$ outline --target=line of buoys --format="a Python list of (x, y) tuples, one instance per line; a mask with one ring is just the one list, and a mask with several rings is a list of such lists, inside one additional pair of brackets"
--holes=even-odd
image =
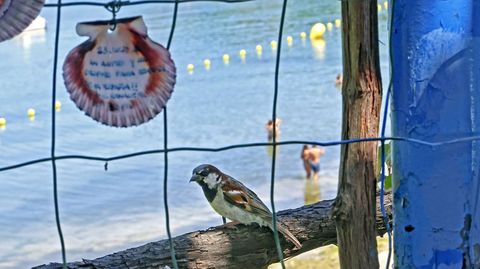
[[(326, 28), (323, 23), (316, 23), (312, 28), (310, 32), (310, 38), (315, 39), (322, 38)], [(245, 62), (247, 54), (247, 52), (244, 48), (239, 51), (239, 55), (242, 61)], [(258, 56), (261, 56), (263, 52), (263, 47), (259, 44), (255, 46), (255, 50)], [(203, 62), (204, 66), (206, 70), (210, 70), (211, 66), (211, 60), (207, 58)], [(230, 54), (223, 54), (222, 58), (225, 65), (228, 65), (230, 60)], [(272, 50), (276, 50), (278, 46), (278, 42), (275, 40), (270, 41), (270, 46)], [(187, 70), (189, 74), (193, 74), (194, 68), (194, 64), (191, 63), (187, 65)], [(290, 34), (286, 39), (288, 47), (293, 45), (293, 38)], [(305, 39), (307, 35), (306, 32), (300, 32), (300, 38)], [(60, 110), (61, 104), (58, 100), (55, 106), (56, 110)], [(333, 28), (332, 23), (327, 23), (328, 27)]]
[[(36, 110), (33, 108), (28, 108), (26, 112), (27, 116), (28, 119), (33, 122), (34, 121), (35, 121), (36, 114)], [(7, 119), (4, 117), (0, 117), (0, 129), (3, 130), (6, 128), (7, 123)], [(54, 106), (56, 112), (60, 112), (61, 110), (62, 104), (60, 101), (56, 100)]]
[[(312, 43), (312, 46), (318, 50), (323, 51), (325, 47), (325, 42), (323, 38), (326, 31), (332, 31), (334, 27), (340, 28), (342, 23), (341, 19), (337, 18), (332, 23), (332, 21), (324, 23), (315, 23), (310, 30), (310, 36), (309, 34), (311, 40), (323, 40), (318, 42)], [(388, 10), (388, 1), (384, 1), (383, 5), (378, 3), (377, 8), (380, 13), (383, 9)], [(244, 49), (239, 50), (239, 56), (244, 63), (248, 52)], [(259, 44), (255, 46), (255, 50), (258, 56), (261, 56), (263, 52), (263, 47)], [(223, 54), (222, 58), (225, 65), (229, 65), (230, 58), (229, 54)], [(277, 40), (273, 40), (269, 43), (272, 50), (276, 50), (278, 46)], [(211, 62), (208, 58), (203, 61), (206, 70), (209, 70), (211, 66)], [(289, 35), (286, 39), (288, 47), (293, 45), (293, 37)], [(187, 69), (190, 74), (192, 74), (194, 70), (194, 64), (188, 64)], [(299, 37), (304, 41), (307, 36), (307, 32), (300, 32)], [(57, 103), (56, 105), (56, 109), (60, 110), (61, 104), (59, 104), (57, 109)]]

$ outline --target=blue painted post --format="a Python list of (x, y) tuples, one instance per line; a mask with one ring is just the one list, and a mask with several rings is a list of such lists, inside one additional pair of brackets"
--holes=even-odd
[[(480, 135), (480, 1), (472, 0), (439, 1), (434, 0), (395, 0), (393, 4), (393, 35), (392, 39), (393, 63), (392, 129), (394, 136), (413, 138), (431, 142), (438, 142)], [(434, 147), (399, 141), (393, 143), (394, 231), (395, 268), (453, 268), (472, 269), (480, 268), (480, 214), (479, 195), (480, 141), (447, 144)]]

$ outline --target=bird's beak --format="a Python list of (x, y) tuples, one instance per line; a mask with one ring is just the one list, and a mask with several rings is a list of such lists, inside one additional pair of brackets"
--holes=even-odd
[(193, 174), (189, 182), (197, 182), (201, 180), (200, 176), (196, 174)]

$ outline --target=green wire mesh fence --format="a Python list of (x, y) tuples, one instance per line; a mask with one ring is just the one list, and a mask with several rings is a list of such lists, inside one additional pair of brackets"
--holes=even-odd
[[(53, 175), (53, 193), (56, 225), (58, 234), (60, 240), (63, 268), (67, 268), (66, 249), (61, 224), (57, 185), (57, 173), (56, 162), (61, 160), (74, 159), (80, 159), (104, 162), (106, 168), (108, 162), (140, 156), (154, 154), (163, 154), (164, 158), (163, 193), (163, 200), (165, 209), (166, 229), (170, 247), (172, 264), (174, 268), (179, 268), (175, 255), (175, 250), (170, 229), (170, 223), (167, 190), (168, 178), (168, 157), (170, 152), (191, 152), (195, 151), (212, 152), (219, 152), (239, 148), (260, 147), (271, 146), (272, 150), (270, 186), (270, 197), (273, 216), (274, 239), (278, 255), (282, 268), (285, 268), (284, 260), (277, 229), (277, 220), (274, 196), (277, 146), (297, 144), (308, 144), (324, 146), (332, 146), (353, 143), (373, 141), (380, 142), (382, 147), (381, 158), (385, 159), (383, 147), (386, 140), (397, 140), (430, 145), (432, 143), (405, 138), (399, 138), (385, 137), (386, 114), (388, 109), (388, 100), (385, 106), (381, 137), (377, 138), (364, 138), (348, 140), (323, 142), (313, 141), (285, 141), (277, 142), (276, 138), (277, 134), (276, 124), (273, 124), (273, 141), (268, 143), (250, 143), (230, 145), (225, 147), (214, 148), (184, 147), (168, 148), (168, 119), (167, 106), (163, 111), (163, 124), (164, 128), (163, 139), (163, 149), (155, 149), (108, 157), (104, 157), (80, 155), (65, 155), (59, 156), (55, 155), (56, 141), (56, 117), (55, 112), (58, 54), (62, 8), (78, 6), (90, 6), (103, 7), (112, 12), (114, 18), (121, 7), (150, 4), (170, 4), (174, 5), (171, 28), (166, 48), (170, 49), (175, 31), (178, 10), (181, 3), (194, 2), (215, 2), (232, 3), (249, 2), (254, 0), (161, 0), (139, 1), (113, 1), (105, 3), (82, 1), (63, 3), (59, 0), (57, 3), (45, 4), (45, 7), (56, 8), (56, 17), (55, 40), (52, 75), (51, 122), (51, 138), (50, 157), (37, 159), (0, 168), (0, 172), (19, 168), (43, 162), (51, 162)], [(278, 85), (283, 31), (287, 6), (287, 0), (283, 0), (279, 26), (276, 56), (272, 118), (274, 123), (277, 117), (277, 101), (279, 89)], [(390, 240), (390, 229), (382, 201), (381, 205)], [(384, 173), (382, 169), (382, 185), (381, 198), (383, 202), (383, 187)], [(389, 244), (389, 260), (391, 251), (391, 242)], [(390, 87), (387, 97), (390, 93)]]

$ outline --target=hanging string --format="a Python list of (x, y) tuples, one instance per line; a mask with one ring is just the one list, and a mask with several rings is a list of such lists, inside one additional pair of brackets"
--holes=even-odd
[(283, 269), (285, 269), (284, 259), (283, 252), (279, 239), (277, 223), (277, 218), (275, 206), (274, 195), (275, 174), (276, 158), (276, 153), (277, 144), (276, 146), (277, 122), (277, 117), (276, 113), (277, 109), (278, 89), (279, 71), (281, 51), (282, 39), (285, 16), (287, 4), (287, 0), (284, 0), (283, 3), (281, 16), (280, 21), (279, 32), (277, 44), (278, 44), (276, 58), (274, 85), (273, 110), (272, 108), (273, 134), (273, 143), (271, 171), (271, 177), (270, 196), (272, 211), (273, 233), (277, 252), (279, 260)]

